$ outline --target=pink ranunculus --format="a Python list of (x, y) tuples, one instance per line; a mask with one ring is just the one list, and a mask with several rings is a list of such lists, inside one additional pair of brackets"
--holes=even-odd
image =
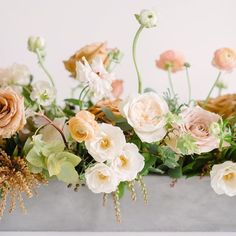
[(123, 80), (113, 80), (112, 83), (112, 94), (115, 98), (119, 98), (123, 92)]
[(168, 51), (163, 52), (160, 56), (159, 60), (156, 60), (156, 66), (161, 69), (166, 70), (168, 70), (168, 67), (171, 67), (171, 71), (174, 73), (183, 69), (184, 67), (185, 62), (186, 62), (184, 57), (182, 54), (182, 53), (172, 50), (168, 50)]
[(23, 128), (26, 122), (25, 116), (24, 101), (23, 97), (19, 96), (14, 90), (9, 87), (2, 89), (0, 89), (0, 137), (5, 138), (7, 138), (11, 136)]
[[(212, 124), (219, 121), (220, 117), (219, 115), (205, 110), (198, 106), (187, 108), (180, 113), (181, 121), (179, 124), (174, 125), (174, 131), (166, 138), (165, 142), (170, 148), (178, 153), (182, 153), (177, 147), (177, 143), (178, 139), (183, 135), (188, 134), (194, 139), (198, 150), (194, 153), (198, 153), (198, 154), (212, 151), (214, 149), (219, 148), (219, 140), (210, 130)], [(190, 152), (189, 154), (194, 154)]]
[(212, 61), (213, 66), (221, 70), (230, 71), (236, 67), (236, 51), (230, 48), (221, 48), (217, 50), (216, 50), (214, 54), (214, 57)]

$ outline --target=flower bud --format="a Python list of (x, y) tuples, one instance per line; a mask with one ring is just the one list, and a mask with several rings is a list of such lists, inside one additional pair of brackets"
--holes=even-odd
[(45, 48), (45, 40), (41, 37), (31, 37), (33, 36), (29, 37), (28, 42), (28, 50), (34, 52), (36, 52), (36, 50), (43, 52)]
[(139, 15), (135, 15), (136, 18), (142, 26), (148, 28), (155, 27), (157, 23), (157, 18), (156, 13), (152, 10), (142, 10)]

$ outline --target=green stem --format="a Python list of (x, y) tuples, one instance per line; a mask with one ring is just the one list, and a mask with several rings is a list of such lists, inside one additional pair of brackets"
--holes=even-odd
[[(81, 91), (78, 99), (80, 102), (80, 107), (79, 105), (81, 111), (83, 107), (83, 102), (82, 97), (83, 93), (90, 87), (88, 85), (84, 87)], [(86, 93), (87, 95), (87, 92)]]
[(215, 87), (219, 80), (222, 73), (223, 72), (219, 71), (218, 75), (213, 85), (210, 90), (206, 99), (205, 98), (204, 107), (208, 101), (209, 100), (212, 93)]
[(191, 83), (189, 74), (188, 67), (186, 67), (186, 73), (188, 88), (188, 104), (190, 104), (191, 100)]
[(169, 65), (168, 70), (168, 78), (171, 91), (172, 95), (175, 96), (174, 88), (173, 85), (171, 75), (171, 68)]
[(45, 73), (49, 79), (53, 87), (55, 88), (55, 85), (52, 77), (44, 65), (43, 60), (43, 58), (42, 58), (39, 50), (37, 49), (36, 48), (36, 53), (38, 60), (38, 62), (42, 69)]
[(140, 73), (138, 67), (136, 59), (136, 54), (137, 42), (140, 34), (144, 28), (145, 27), (141, 25), (137, 31), (134, 38), (133, 43), (132, 50), (133, 60), (135, 67), (138, 79), (138, 93), (142, 93), (142, 81)]

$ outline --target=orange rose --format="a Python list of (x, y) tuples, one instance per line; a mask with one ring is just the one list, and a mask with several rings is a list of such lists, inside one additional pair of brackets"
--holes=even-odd
[(96, 121), (95, 120), (95, 116), (91, 113), (87, 111), (83, 110), (79, 112), (78, 112), (75, 117), (72, 117), (69, 121), (69, 130), (71, 134), (71, 135), (77, 142), (81, 142), (90, 140), (94, 135), (97, 129), (98, 129), (98, 125)]
[(64, 61), (65, 68), (70, 72), (72, 77), (76, 77), (76, 62), (81, 60), (84, 56), (91, 65), (92, 60), (97, 57), (101, 57), (103, 61), (104, 65), (108, 65), (109, 61), (108, 55), (109, 51), (107, 48), (107, 46), (106, 42), (101, 42), (103, 43), (94, 43), (86, 46), (82, 48), (69, 58), (68, 60)]
[(2, 138), (6, 138), (11, 136), (15, 133), (21, 129), (22, 129), (26, 122), (25, 115), (24, 105), (24, 101), (22, 97), (17, 94), (14, 90), (8, 87), (0, 90), (0, 137)]

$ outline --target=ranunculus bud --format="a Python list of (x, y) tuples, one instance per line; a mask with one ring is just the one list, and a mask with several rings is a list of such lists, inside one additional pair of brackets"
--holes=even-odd
[(155, 27), (157, 23), (157, 18), (156, 13), (152, 10), (147, 10), (145, 9), (141, 11), (139, 15), (136, 14), (135, 16), (136, 18), (142, 26), (148, 28)]
[(44, 38), (40, 37), (35, 37), (31, 36), (30, 38), (29, 36), (28, 43), (28, 50), (34, 52), (36, 52), (36, 50), (41, 51), (43, 52), (45, 48), (45, 42)]

